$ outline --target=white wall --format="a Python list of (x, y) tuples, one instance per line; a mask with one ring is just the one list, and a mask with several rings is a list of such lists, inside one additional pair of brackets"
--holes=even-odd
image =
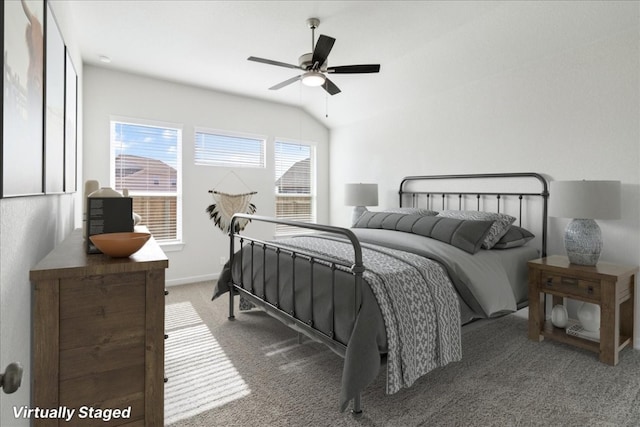
[[(410, 102), (403, 107), (355, 124), (332, 130), (330, 163), (331, 223), (347, 226), (351, 208), (343, 206), (344, 182), (378, 182), (381, 206), (397, 206), (397, 192), (401, 177), (409, 175), (533, 171), (543, 174), (550, 180), (595, 179), (621, 180), (623, 184), (623, 218), (618, 221), (599, 221), (604, 239), (603, 261), (634, 265), (640, 264), (640, 43), (640, 2), (595, 4), (591, 2), (564, 4), (575, 8), (575, 13), (566, 13), (564, 19), (556, 15), (555, 2), (535, 3), (541, 21), (532, 23), (531, 15), (513, 9), (531, 7), (520, 2), (508, 3), (509, 10), (500, 9), (477, 24), (459, 29), (470, 42), (483, 39), (483, 26), (489, 22), (494, 32), (504, 28), (501, 40), (517, 39), (518, 32), (538, 28), (543, 41), (549, 33), (543, 21), (554, 22), (557, 28), (580, 28), (582, 16), (599, 17), (589, 25), (600, 25), (597, 39), (567, 38), (558, 30), (555, 43), (535, 57), (513, 66), (493, 70), (491, 74), (474, 75), (476, 57), (456, 57), (455, 51), (446, 48), (449, 41), (458, 39), (460, 34), (448, 34), (425, 48), (425, 56), (433, 55), (435, 64), (440, 53), (446, 52), (458, 66), (454, 74), (468, 77), (449, 85), (454, 76), (443, 74), (443, 86), (425, 69), (424, 82), (411, 80), (412, 92), (400, 93)], [(550, 218), (549, 254), (563, 254), (562, 234), (568, 220)], [(635, 346), (640, 349), (640, 322), (636, 308)], [(636, 292), (636, 307), (640, 307), (640, 292)], [(498, 15), (510, 14), (509, 19), (498, 19)], [(552, 50), (557, 43), (562, 49)]]
[[(216, 277), (221, 268), (220, 257), (228, 257), (228, 237), (215, 227), (204, 209), (214, 201), (208, 191), (216, 186), (217, 190), (227, 192), (246, 192), (250, 189), (259, 193), (251, 199), (257, 208), (257, 214), (273, 216), (275, 211), (273, 153), (273, 138), (283, 138), (316, 143), (318, 186), (317, 193), (318, 221), (327, 223), (329, 219), (328, 198), (328, 145), (329, 133), (327, 128), (297, 108), (203, 89), (87, 65), (84, 72), (84, 108), (85, 152), (84, 157), (85, 179), (96, 179), (104, 186), (109, 185), (109, 123), (111, 115), (183, 124), (183, 232), (184, 248), (180, 251), (167, 253), (170, 261), (166, 279), (169, 285), (191, 282)], [(260, 169), (194, 166), (194, 127), (200, 127), (267, 136), (267, 168)], [(272, 237), (271, 227), (260, 227), (251, 223), (261, 237)], [(240, 178), (230, 174), (232, 169)]]
[[(31, 378), (31, 284), (29, 280), (29, 270), (49, 252), (75, 228), (79, 225), (79, 196), (75, 195), (53, 195), (0, 199), (0, 373), (10, 363), (16, 361), (23, 365), (24, 373), (21, 388), (13, 394), (9, 395), (0, 392), (0, 425), (16, 427), (29, 425), (29, 420), (13, 418), (13, 407), (30, 406)], [(78, 144), (79, 156), (82, 156), (82, 65), (70, 12), (66, 3), (53, 2), (52, 7), (64, 39), (73, 60), (78, 76), (79, 91)], [(79, 182), (82, 182), (82, 170), (80, 165)]]

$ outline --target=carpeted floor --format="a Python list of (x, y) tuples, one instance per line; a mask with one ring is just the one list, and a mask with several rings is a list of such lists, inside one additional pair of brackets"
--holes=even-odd
[(342, 359), (320, 344), (307, 340), (299, 345), (297, 334), (262, 312), (256, 311), (239, 313), (233, 322), (227, 320), (227, 296), (212, 302), (210, 297), (213, 284), (209, 282), (170, 288), (167, 304), (166, 372), (169, 380), (165, 388), (165, 425), (178, 426), (557, 426), (640, 426), (640, 351), (626, 349), (621, 353), (619, 366), (613, 367), (598, 362), (596, 354), (551, 341), (537, 343), (527, 340), (527, 321), (522, 316), (512, 315), (463, 328), (463, 360), (428, 374), (411, 387), (393, 395), (384, 395), (384, 368), (377, 380), (363, 392), (363, 417), (357, 420), (337, 409), (342, 365)]

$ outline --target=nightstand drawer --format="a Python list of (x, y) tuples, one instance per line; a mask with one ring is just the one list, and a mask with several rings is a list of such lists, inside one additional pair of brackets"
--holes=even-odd
[(558, 275), (546, 274), (543, 273), (541, 277), (541, 289), (552, 291), (555, 290), (559, 292), (565, 293), (569, 296), (584, 297), (591, 299), (599, 299), (601, 290), (600, 287), (600, 282), (584, 280), (572, 277)]

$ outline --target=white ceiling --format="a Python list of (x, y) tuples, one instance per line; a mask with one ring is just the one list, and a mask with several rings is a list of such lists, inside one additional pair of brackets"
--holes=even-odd
[[(83, 1), (69, 1), (74, 28), (84, 62), (270, 101), (300, 106), (331, 128), (352, 123), (397, 109), (418, 107), (425, 98), (525, 66), (538, 59), (552, 56), (578, 45), (589, 43), (637, 23), (638, 2), (533, 2), (449, 1), (143, 1)], [(329, 59), (329, 66), (375, 63), (381, 64), (380, 74), (334, 75), (330, 77), (343, 92), (331, 97), (320, 88), (308, 88), (298, 82), (273, 92), (267, 88), (298, 74), (296, 70), (247, 61), (247, 57), (254, 56), (295, 64), (300, 55), (311, 51), (311, 32), (306, 23), (309, 17), (320, 18), (321, 24), (315, 32), (337, 38)], [(110, 65), (99, 62), (100, 54), (112, 58)]]

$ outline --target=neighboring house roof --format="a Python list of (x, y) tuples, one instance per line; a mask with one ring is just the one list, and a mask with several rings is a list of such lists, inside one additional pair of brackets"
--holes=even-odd
[(176, 189), (177, 170), (160, 160), (145, 157), (125, 154), (126, 155), (118, 155), (115, 160), (116, 170), (116, 188), (133, 190), (156, 191), (171, 191)]
[(306, 158), (293, 164), (276, 182), (276, 186), (279, 194), (287, 193), (310, 194), (310, 159)]

